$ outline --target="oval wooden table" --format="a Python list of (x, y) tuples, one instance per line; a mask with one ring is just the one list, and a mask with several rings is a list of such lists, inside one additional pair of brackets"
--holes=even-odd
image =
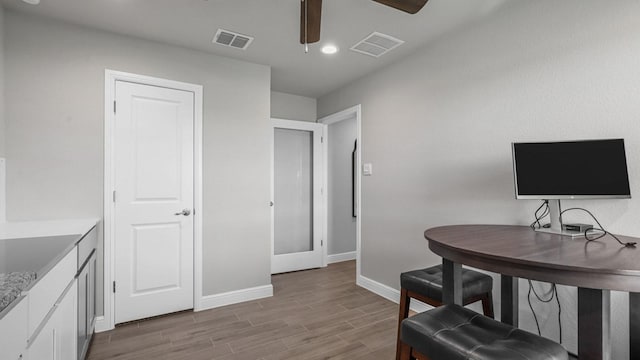
[[(583, 237), (573, 238), (549, 233), (537, 232), (526, 226), (494, 225), (454, 225), (427, 229), (424, 234), (429, 243), (430, 250), (443, 258), (443, 302), (462, 304), (461, 264), (501, 274), (501, 322), (518, 326), (518, 277), (578, 287), (578, 356), (580, 360), (604, 359), (609, 351), (610, 336), (609, 331), (609, 305), (609, 290), (629, 291), (630, 359), (640, 359), (640, 277), (640, 248), (622, 246), (609, 236), (589, 243)], [(622, 242), (640, 242), (637, 238), (618, 236)]]

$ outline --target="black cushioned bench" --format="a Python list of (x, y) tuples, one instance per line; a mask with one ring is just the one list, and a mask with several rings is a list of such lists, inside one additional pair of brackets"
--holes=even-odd
[[(398, 321), (398, 333), (396, 359), (399, 359), (400, 353), (400, 325), (403, 320), (408, 317), (411, 297), (435, 307), (442, 305), (442, 278), (443, 274), (442, 265), (437, 265), (431, 267), (402, 273), (400, 277), (401, 285), (401, 291)], [(483, 273), (473, 270), (463, 268), (462, 272), (463, 302), (464, 306), (482, 300), (483, 314), (493, 319), (494, 315), (492, 297), (492, 291), (493, 281), (492, 277)]]
[(521, 360), (568, 360), (568, 354), (562, 346), (553, 341), (497, 321), (460, 306), (448, 304), (425, 312), (403, 320), (401, 326), (401, 342), (400, 359), (405, 360), (413, 359), (446, 360), (494, 360), (498, 359)]

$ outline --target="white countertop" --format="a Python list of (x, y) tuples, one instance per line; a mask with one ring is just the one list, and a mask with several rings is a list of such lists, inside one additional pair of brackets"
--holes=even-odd
[(10, 222), (0, 223), (0, 240), (38, 237), (45, 236), (53, 236), (79, 234), (85, 234), (94, 226), (99, 222), (99, 218), (86, 218), (84, 219), (50, 220), (44, 221), (30, 221)]

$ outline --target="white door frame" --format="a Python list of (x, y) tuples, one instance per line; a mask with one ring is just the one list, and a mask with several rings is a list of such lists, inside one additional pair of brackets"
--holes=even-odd
[[(356, 137), (358, 149), (357, 152), (356, 169), (357, 167), (356, 178), (357, 189), (356, 198), (356, 256), (356, 279), (359, 279), (361, 275), (361, 230), (362, 222), (361, 189), (362, 172), (361, 168), (363, 141), (362, 143), (361, 120), (361, 105), (359, 104), (339, 112), (329, 115), (318, 120), (318, 123), (325, 124), (325, 129), (331, 124), (341, 121), (353, 118), (355, 115), (356, 121)], [(331, 190), (328, 185), (328, 160), (324, 161), (325, 189), (324, 204), (325, 218), (328, 219), (328, 195)], [(323, 238), (328, 241), (328, 221), (325, 220), (323, 234)], [(324, 265), (326, 266), (328, 257), (327, 252), (328, 245), (324, 247)], [(328, 159), (328, 146), (324, 146), (324, 158)], [(325, 131), (325, 140), (328, 136), (328, 131)]]
[(115, 146), (114, 131), (115, 114), (114, 110), (116, 81), (123, 81), (192, 92), (194, 96), (194, 219), (194, 311), (200, 310), (202, 306), (202, 183), (202, 134), (203, 112), (203, 87), (199, 85), (135, 74), (105, 69), (104, 146), (104, 217), (103, 221), (104, 241), (104, 277), (104, 316), (97, 319), (96, 324), (96, 332), (107, 331), (115, 328), (115, 298), (112, 288), (112, 283), (115, 278), (114, 239), (114, 212), (115, 208), (113, 200), (114, 183), (114, 150)]
[[(319, 219), (321, 230), (319, 242), (321, 249), (321, 266), (326, 268), (327, 248), (325, 230), (327, 222), (326, 197), (326, 172), (327, 168), (326, 163), (326, 146), (323, 139), (326, 138), (326, 126), (322, 126), (321, 143), (322, 164), (320, 166), (323, 172), (320, 192), (321, 200), (318, 213), (320, 214)], [(275, 165), (274, 161), (275, 151), (275, 142), (274, 131), (278, 126), (283, 128), (304, 126), (306, 124), (312, 125), (307, 129), (310, 131), (318, 131), (312, 128), (318, 125), (317, 123), (297, 120), (293, 120), (277, 118), (271, 118), (271, 147), (270, 151), (271, 173), (270, 175), (271, 179), (271, 201), (273, 205), (275, 194)], [(275, 212), (272, 204), (271, 211), (271, 247), (270, 260), (273, 260), (275, 249)], [(314, 214), (317, 210), (314, 204)], [(314, 220), (314, 229), (316, 224)], [(314, 219), (317, 217), (314, 215)]]

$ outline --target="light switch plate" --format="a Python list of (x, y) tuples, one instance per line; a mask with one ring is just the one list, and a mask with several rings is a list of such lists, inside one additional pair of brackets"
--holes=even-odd
[(367, 163), (363, 164), (363, 175), (366, 176), (371, 176), (372, 174), (372, 164), (370, 163)]
[(5, 222), (6, 220), (6, 158), (0, 158), (0, 223)]

